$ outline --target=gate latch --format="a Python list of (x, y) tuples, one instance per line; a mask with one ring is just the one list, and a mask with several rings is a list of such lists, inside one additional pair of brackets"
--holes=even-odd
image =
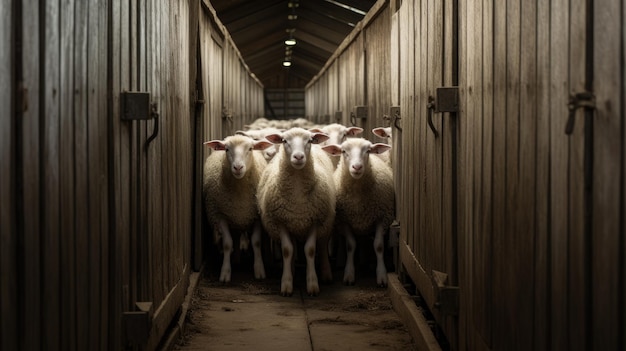
[(587, 108), (595, 111), (596, 106), (595, 97), (593, 93), (586, 91), (570, 94), (568, 105), (569, 115), (565, 129), (565, 133), (568, 135), (572, 134), (574, 128), (575, 120), (575, 113), (578, 108)]
[(150, 92), (145, 92), (125, 91), (121, 93), (121, 106), (122, 110), (121, 117), (122, 121), (145, 120), (154, 119), (154, 127), (152, 135), (146, 140), (145, 147), (147, 148), (151, 141), (155, 139), (159, 130), (159, 115), (156, 103), (150, 103)]

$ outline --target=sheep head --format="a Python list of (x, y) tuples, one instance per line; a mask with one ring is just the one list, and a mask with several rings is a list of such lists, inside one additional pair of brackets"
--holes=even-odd
[(353, 178), (358, 179), (362, 177), (368, 165), (370, 153), (378, 154), (386, 151), (390, 149), (389, 145), (381, 143), (372, 144), (370, 141), (362, 138), (352, 138), (345, 141), (340, 145), (333, 144), (331, 145), (323, 146), (322, 149), (333, 156), (341, 156), (343, 164), (342, 167), (346, 167)]
[(259, 141), (256, 141), (246, 136), (237, 135), (227, 137), (223, 140), (214, 140), (203, 143), (216, 151), (224, 151), (226, 154), (226, 158), (230, 165), (230, 170), (232, 174), (236, 179), (240, 179), (244, 177), (252, 162), (253, 155), (252, 154), (253, 150), (263, 150), (273, 145), (272, 143), (263, 140)]
[(275, 144), (281, 144), (283, 145), (282, 149), (294, 169), (301, 169), (305, 167), (307, 160), (310, 155), (311, 145), (314, 144), (320, 144), (328, 139), (328, 135), (321, 132), (312, 132), (302, 128), (293, 128), (281, 133), (267, 134), (266, 139)]

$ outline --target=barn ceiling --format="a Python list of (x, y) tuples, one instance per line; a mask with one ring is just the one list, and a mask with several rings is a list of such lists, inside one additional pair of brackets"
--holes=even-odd
[[(247, 64), (251, 70), (267, 88), (302, 88), (318, 73), (335, 50), (374, 4), (376, 0), (210, 0), (221, 22), (225, 25)], [(291, 29), (297, 44), (289, 47), (284, 41), (289, 38)], [(286, 67), (282, 65), (286, 57), (292, 66)]]

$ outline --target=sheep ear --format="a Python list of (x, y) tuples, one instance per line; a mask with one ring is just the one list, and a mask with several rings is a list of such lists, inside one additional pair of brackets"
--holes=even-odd
[(331, 144), (332, 145), (327, 145), (322, 147), (323, 150), (331, 155), (336, 156), (340, 155), (342, 151), (340, 146), (339, 145)]
[(214, 150), (225, 150), (225, 145), (223, 141), (219, 140), (211, 140), (213, 141), (208, 141), (204, 143), (204, 145), (208, 145), (210, 147)]
[(282, 142), (282, 138), (281, 134), (270, 134), (266, 136), (265, 137), (265, 138), (274, 144), (281, 144)]
[(391, 146), (387, 144), (381, 143), (375, 143), (377, 144), (373, 144), (370, 148), (370, 153), (380, 154), (392, 148), (391, 147)]
[(349, 127), (348, 129), (347, 127), (346, 135), (353, 136), (355, 136), (362, 133), (363, 132), (363, 128), (357, 127)]
[(323, 142), (329, 139), (329, 137), (327, 134), (320, 132), (314, 132), (312, 136), (312, 140), (314, 144), (318, 144)]
[(386, 138), (390, 136), (386, 131), (385, 128), (381, 127), (377, 127), (377, 128), (372, 129), (372, 132), (376, 135), (383, 138)]
[(263, 140), (259, 140), (254, 143), (254, 145), (253, 149), (256, 150), (264, 150), (269, 147), (274, 145), (273, 143)]
[(323, 133), (323, 131), (319, 128), (312, 128), (308, 130), (311, 132), (318, 133)]

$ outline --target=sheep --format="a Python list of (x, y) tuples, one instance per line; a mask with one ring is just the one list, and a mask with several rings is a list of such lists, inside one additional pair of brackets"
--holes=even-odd
[(355, 235), (375, 234), (373, 244), (377, 259), (376, 277), (378, 286), (387, 286), (387, 273), (383, 257), (385, 231), (393, 221), (395, 216), (395, 196), (392, 170), (389, 166), (377, 157), (369, 157), (370, 154), (379, 154), (388, 150), (390, 145), (379, 143), (374, 144), (363, 138), (349, 138), (340, 145), (332, 144), (321, 148), (333, 156), (340, 156), (339, 166), (334, 173), (334, 178), (336, 189), (336, 223), (346, 237), (347, 256), (343, 280), (344, 284), (353, 285), (355, 280), (354, 255), (356, 244)]
[[(372, 129), (373, 134), (381, 138), (385, 139), (387, 144), (392, 147), (392, 127), (378, 127)], [(391, 154), (391, 152), (384, 152), (376, 155), (387, 163), (387, 164), (391, 165), (393, 164)]]
[(266, 166), (266, 162), (261, 154), (252, 150), (262, 150), (273, 145), (266, 140), (256, 141), (246, 136), (234, 135), (221, 140), (214, 140), (203, 143), (214, 150), (206, 160), (204, 167), (203, 192), (207, 216), (211, 224), (218, 229), (222, 236), (223, 258), (219, 281), (225, 283), (231, 282), (231, 270), (230, 257), (233, 247), (233, 242), (231, 230), (246, 230), (252, 228), (252, 239), (254, 258), (254, 275), (256, 279), (265, 279), (265, 274), (260, 245), (262, 227), (260, 221), (256, 200), (256, 191), (261, 173)]
[[(244, 135), (249, 137), (255, 140), (262, 140), (266, 141), (265, 137), (266, 135), (279, 133), (281, 132), (279, 129), (271, 127), (268, 127), (260, 129), (252, 129), (245, 131), (236, 131), (235, 134)], [(280, 146), (279, 144), (271, 144), (271, 146), (266, 148), (261, 151), (266, 161), (268, 162), (274, 157)]]
[(335, 216), (335, 191), (333, 179), (333, 168), (328, 156), (313, 144), (318, 144), (328, 139), (326, 133), (312, 132), (302, 128), (292, 128), (284, 132), (267, 135), (266, 139), (275, 144), (282, 144), (280, 150), (261, 175), (257, 196), (262, 223), (271, 239), (280, 240), (283, 256), (283, 271), (281, 281), (281, 295), (290, 297), (293, 292), (293, 276), (292, 267), (294, 251), (293, 240), (305, 240), (304, 248), (307, 264), (306, 272), (307, 292), (311, 296), (319, 294), (318, 278), (315, 269), (316, 241), (320, 239), (320, 268), (323, 280), (329, 276), (332, 281), (327, 249), (327, 242), (323, 244), (331, 234)]
[[(321, 128), (313, 128), (309, 130), (317, 132), (322, 132), (328, 135), (329, 139), (325, 142), (319, 145), (323, 146), (327, 145), (334, 144), (340, 145), (348, 137), (354, 137), (363, 132), (363, 128), (352, 126), (354, 127), (347, 127), (341, 124), (336, 123), (332, 123)], [(336, 169), (338, 164), (339, 159), (334, 157), (330, 159)]]

